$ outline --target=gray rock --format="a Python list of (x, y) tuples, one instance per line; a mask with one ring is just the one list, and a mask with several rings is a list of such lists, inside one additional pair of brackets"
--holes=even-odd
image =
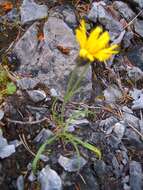
[(115, 117), (111, 116), (111, 117), (104, 119), (106, 120), (101, 120), (101, 122), (99, 124), (100, 129), (102, 129), (106, 134), (107, 135), (111, 134), (114, 128), (115, 123), (119, 122), (118, 121)]
[[(140, 131), (142, 135), (143, 133), (143, 121), (142, 117), (141, 120), (139, 120)], [(142, 138), (142, 140), (143, 140), (143, 139)]]
[(1, 109), (0, 111), (0, 120), (2, 120), (4, 116), (4, 113)]
[(28, 179), (31, 183), (32, 182), (36, 180), (36, 176), (32, 173), (34, 172), (31, 172), (28, 177)]
[(20, 89), (24, 90), (28, 90), (33, 89), (36, 87), (39, 82), (38, 80), (30, 78), (23, 78), (18, 80), (17, 81), (17, 85)]
[(143, 8), (143, 0), (134, 0), (132, 1), (138, 4), (140, 8)]
[(86, 119), (79, 119), (77, 120), (71, 120), (71, 123), (70, 121), (69, 125), (67, 129), (69, 132), (73, 132), (76, 128), (79, 128), (84, 126), (88, 126), (89, 125), (89, 121)]
[(124, 139), (124, 141), (128, 146), (133, 148), (137, 150), (142, 150), (143, 148), (143, 144), (139, 137), (139, 135), (130, 128), (128, 128), (127, 130), (126, 128)]
[(131, 190), (142, 190), (143, 188), (143, 176), (142, 167), (140, 163), (135, 161), (131, 161), (130, 164), (130, 171), (129, 169), (130, 177), (130, 182)]
[(127, 165), (129, 160), (128, 155), (127, 153), (129, 152), (122, 150), (123, 151), (118, 150), (116, 151), (120, 156), (121, 154), (122, 159), (122, 163), (123, 165)]
[(134, 33), (130, 31), (126, 31), (126, 32), (122, 41), (123, 47), (126, 48), (130, 47), (131, 43), (131, 41), (134, 37)]
[(29, 23), (27, 22), (34, 21), (39, 19), (43, 19), (47, 17), (48, 15), (48, 9), (46, 5), (39, 5), (34, 2), (34, 0), (24, 0), (22, 5), (20, 9), (21, 15), (21, 23), (24, 24)]
[(37, 103), (46, 99), (46, 93), (42, 90), (32, 90), (30, 91), (31, 90), (27, 91), (28, 94), (30, 98), (33, 102)]
[(143, 20), (136, 20), (134, 23), (134, 28), (136, 33), (139, 34), (142, 38), (143, 36)]
[(136, 67), (131, 67), (133, 68), (129, 68), (127, 71), (128, 76), (131, 80), (136, 82), (141, 79), (143, 78), (143, 73), (140, 68)]
[(117, 122), (114, 126), (114, 132), (119, 139), (121, 140), (123, 138), (126, 126), (124, 126), (126, 125), (120, 122), (118, 124)]
[(143, 107), (143, 90), (133, 89), (130, 93), (131, 97), (134, 99), (132, 107), (133, 110), (142, 109)]
[[(29, 73), (31, 70), (31, 73), (38, 71), (42, 65), (38, 65), (38, 62), (42, 60), (44, 62), (42, 62), (44, 65), (45, 61), (47, 65), (47, 61), (48, 59), (50, 63), (50, 49), (45, 49), (45, 51), (40, 54), (40, 47), (41, 49), (43, 44), (39, 44), (39, 47), (38, 45), (38, 41), (37, 37), (38, 33), (38, 24), (37, 22), (33, 24), (25, 33), (16, 44), (14, 48), (14, 52), (19, 60), (20, 60), (21, 66), (20, 64), (19, 71), (21, 72), (25, 72)], [(47, 60), (44, 58), (47, 57)], [(41, 58), (40, 56), (41, 54)]]
[(2, 21), (5, 22), (3, 21), (7, 22), (5, 21), (10, 22), (14, 22), (18, 24), (20, 20), (20, 16), (19, 12), (17, 8), (13, 8), (12, 10), (5, 15), (3, 16), (1, 16)]
[(127, 112), (123, 112), (123, 119), (127, 125), (129, 124), (133, 126), (138, 129), (139, 127), (139, 118), (138, 118), (132, 114), (131, 114)]
[(134, 110), (143, 109), (143, 95), (142, 93), (138, 99), (133, 101), (132, 109)]
[(112, 161), (112, 165), (114, 169), (113, 171), (117, 177), (120, 177), (121, 175), (120, 165), (116, 157), (114, 156), (113, 155)]
[(129, 181), (129, 176), (125, 176), (125, 178), (124, 176), (122, 182), (123, 186), (123, 190), (131, 190), (130, 186), (128, 185)]
[[(128, 59), (135, 65), (133, 66), (139, 67), (143, 72), (143, 63), (142, 65), (143, 60), (143, 56), (142, 51), (143, 53), (143, 47), (139, 45), (136, 46), (130, 50), (127, 54)], [(140, 73), (142, 72), (139, 72), (139, 77), (141, 75), (141, 77), (142, 79), (142, 74), (141, 74)]]
[(120, 142), (121, 143), (120, 139), (113, 135), (112, 135), (107, 139), (107, 143), (113, 150), (117, 150), (119, 147)]
[(86, 117), (86, 113), (82, 111), (74, 110), (76, 111), (73, 111), (71, 115), (70, 114), (69, 119), (67, 119), (66, 123), (68, 127), (67, 126), (67, 130), (70, 132), (72, 132), (77, 128), (84, 127), (89, 125), (89, 121), (84, 117)]
[(11, 154), (15, 153), (15, 146), (13, 145), (8, 145), (7, 141), (1, 134), (0, 136), (0, 158), (4, 159), (5, 158), (10, 156)]
[(17, 185), (17, 190), (24, 190), (24, 179), (23, 175), (21, 175), (17, 178), (16, 187)]
[(70, 159), (61, 155), (58, 160), (58, 163), (63, 167), (65, 171), (71, 172), (75, 172), (80, 170), (87, 162), (84, 158), (80, 157), (74, 157)]
[(116, 125), (114, 124), (118, 122), (118, 121), (115, 117), (111, 116), (112, 117), (109, 117), (103, 120), (101, 120), (99, 126), (103, 128), (103, 130), (106, 130), (114, 125)]
[(11, 141), (10, 140), (9, 145), (14, 145), (16, 148), (22, 144), (22, 142), (16, 139), (16, 140)]
[(97, 3), (93, 3), (91, 8), (88, 14), (88, 18), (95, 23), (97, 22), (98, 14), (98, 8)]
[(113, 39), (119, 35), (123, 29), (123, 28), (120, 22), (119, 22), (112, 17), (112, 15), (111, 15), (105, 10), (104, 5), (105, 5), (104, 2), (100, 1), (102, 2), (94, 2), (92, 5), (92, 7), (90, 11), (88, 16), (90, 20), (91, 20), (96, 23), (97, 19), (101, 24), (103, 24), (108, 31), (109, 29), (110, 35), (111, 33), (111, 38)]
[(131, 190), (130, 186), (126, 184), (123, 185), (123, 190)]
[(59, 95), (55, 89), (53, 88), (51, 89), (50, 90), (51, 96), (56, 97), (60, 96)]
[(106, 89), (104, 91), (104, 95), (106, 102), (111, 103), (113, 103), (120, 99), (122, 97), (122, 93), (120, 89), (115, 85), (111, 85)]
[(128, 175), (124, 177), (122, 181), (124, 183), (128, 183), (129, 181), (129, 175)]
[(54, 135), (53, 132), (48, 129), (43, 128), (40, 132), (35, 138), (34, 141), (41, 144), (43, 143), (48, 139)]
[(41, 190), (62, 190), (62, 184), (61, 179), (57, 173), (48, 166), (47, 166), (41, 170), (38, 176), (39, 181), (41, 185)]
[(97, 160), (94, 164), (94, 169), (99, 178), (105, 176), (105, 175), (107, 172), (107, 168), (105, 162), (102, 160)]
[(122, 17), (126, 19), (128, 21), (130, 21), (135, 15), (135, 13), (131, 10), (133, 9), (130, 9), (128, 5), (125, 3), (121, 1), (114, 1), (113, 3), (113, 7), (117, 10), (118, 10)]
[(141, 94), (143, 94), (143, 90), (138, 89), (134, 88), (131, 92), (130, 90), (130, 94), (133, 99), (136, 100), (140, 98)]
[[(49, 16), (48, 20), (44, 26), (44, 31), (45, 41), (39, 43), (37, 37), (38, 32), (37, 23), (34, 23), (27, 31), (24, 35), (17, 43), (14, 49), (14, 53), (16, 54), (18, 59), (20, 60), (21, 64), (19, 68), (19, 72), (25, 72), (32, 73), (36, 74), (36, 78), (40, 80), (40, 82), (45, 84), (49, 88), (53, 88), (62, 96), (64, 95), (67, 85), (69, 77), (76, 63), (75, 59), (77, 58), (78, 52), (78, 46), (75, 39), (73, 32), (69, 27), (62, 19), (54, 17)], [(90, 67), (81, 85), (80, 93), (77, 93), (76, 100), (87, 100), (90, 96), (90, 92), (92, 88), (91, 77), (91, 69)], [(57, 46), (61, 46), (65, 48), (69, 48), (70, 50), (69, 55), (64, 55), (61, 51), (57, 49)], [(80, 67), (77, 71), (77, 75), (76, 77), (80, 76), (82, 68), (84, 67)]]
[(41, 159), (44, 163), (45, 162), (49, 161), (49, 157), (42, 154), (40, 156), (40, 161)]
[[(79, 181), (80, 186), (81, 190), (100, 190), (100, 188), (98, 182), (98, 178), (96, 178), (91, 169), (87, 167), (88, 168), (86, 168), (80, 172), (82, 177), (83, 177), (84, 181), (80, 178)], [(85, 180), (86, 182), (86, 183), (84, 182)]]
[(45, 40), (46, 44), (54, 47), (57, 45), (58, 45), (62, 46), (66, 48), (67, 47), (74, 49), (78, 48), (77, 47), (77, 43), (76, 43), (74, 35), (72, 29), (68, 27), (68, 25), (61, 19), (54, 17), (49, 17), (48, 21), (45, 23), (44, 30)]
[(133, 114), (133, 111), (129, 108), (126, 106), (124, 106), (123, 105), (122, 110), (124, 113)]
[[(1, 152), (0, 153), (0, 158), (4, 159), (4, 158), (8, 157), (14, 153), (15, 153), (15, 146), (13, 145), (7, 145), (3, 147), (0, 147)], [(0, 141), (0, 143), (1, 143), (1, 142)]]
[(51, 9), (49, 15), (50, 13), (50, 16), (58, 18), (62, 18), (66, 24), (73, 28), (75, 28), (78, 24), (74, 8), (68, 5), (60, 5), (62, 6), (53, 7), (55, 8)]

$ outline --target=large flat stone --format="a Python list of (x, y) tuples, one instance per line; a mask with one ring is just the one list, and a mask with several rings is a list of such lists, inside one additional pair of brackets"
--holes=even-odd
[[(17, 56), (21, 63), (18, 72), (24, 72), (32, 74), (42, 82), (48, 86), (48, 87), (53, 88), (62, 96), (64, 95), (69, 78), (72, 71), (76, 64), (76, 59), (78, 55), (78, 46), (73, 32), (71, 28), (61, 19), (50, 15), (47, 21), (44, 26), (44, 36), (45, 40), (39, 42), (37, 37), (38, 31), (38, 24), (37, 22), (33, 24), (21, 38), (17, 43), (14, 49), (14, 52)], [(90, 91), (92, 86), (91, 81), (91, 71), (90, 68), (82, 83), (81, 88), (81, 92), (77, 94), (76, 99), (81, 100), (87, 100), (90, 96)], [(64, 49), (69, 48), (69, 54), (64, 53), (59, 47)], [(82, 67), (78, 70), (78, 76), (80, 76)]]

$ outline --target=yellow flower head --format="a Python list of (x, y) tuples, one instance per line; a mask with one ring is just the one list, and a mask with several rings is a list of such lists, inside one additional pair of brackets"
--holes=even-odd
[(104, 61), (108, 60), (113, 54), (117, 54), (119, 52), (115, 49), (117, 49), (118, 45), (111, 45), (109, 44), (110, 38), (110, 36), (108, 32), (103, 32), (102, 28), (98, 27), (95, 28), (89, 35), (89, 37), (87, 37), (85, 24), (84, 20), (82, 20), (78, 29), (76, 29), (76, 38), (79, 43), (80, 47), (80, 51), (79, 54), (83, 59), (87, 59), (92, 62), (93, 61), (95, 60)]

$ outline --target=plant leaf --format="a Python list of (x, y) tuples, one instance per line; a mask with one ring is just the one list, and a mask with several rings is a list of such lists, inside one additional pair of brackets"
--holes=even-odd
[(16, 91), (16, 85), (12, 82), (8, 82), (10, 83), (7, 83), (6, 91), (8, 95), (11, 95), (15, 93)]

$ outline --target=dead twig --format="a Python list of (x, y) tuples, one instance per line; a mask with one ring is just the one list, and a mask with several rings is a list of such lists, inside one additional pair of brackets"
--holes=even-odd
[(14, 120), (7, 118), (7, 121), (10, 123), (18, 124), (23, 125), (32, 125), (41, 123), (49, 119), (45, 117), (43, 119), (34, 121), (27, 121), (23, 122), (25, 121), (20, 121)]
[(132, 128), (143, 140), (143, 134), (141, 133), (134, 127), (130, 124), (128, 122), (128, 126)]
[(124, 30), (133, 23), (136, 19), (143, 11), (143, 8), (130, 22), (122, 29)]
[(23, 136), (19, 135), (19, 137), (23, 145), (28, 152), (32, 154), (31, 155), (35, 157), (37, 155), (35, 153), (31, 151), (26, 141), (24, 134), (21, 135)]

